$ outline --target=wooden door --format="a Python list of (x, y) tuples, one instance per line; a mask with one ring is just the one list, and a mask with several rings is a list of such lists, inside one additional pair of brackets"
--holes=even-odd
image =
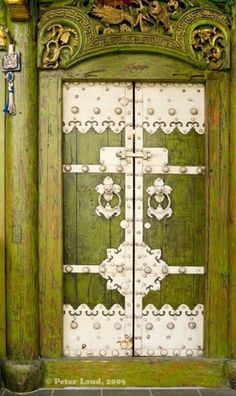
[(204, 117), (204, 84), (139, 83), (65, 82), (63, 88), (63, 148), (64, 212), (64, 356), (96, 357), (123, 356), (203, 356), (203, 331), (204, 283), (207, 221), (205, 199), (205, 140)]

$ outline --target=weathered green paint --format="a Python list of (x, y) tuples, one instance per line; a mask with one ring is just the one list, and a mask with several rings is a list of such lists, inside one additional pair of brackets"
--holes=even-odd
[[(5, 357), (6, 351), (6, 322), (5, 318), (6, 314), (5, 305), (5, 116), (1, 109), (4, 108), (5, 100), (5, 82), (3, 76), (0, 76), (0, 142), (0, 359)], [(5, 7), (3, 1), (4, 0), (0, 0), (0, 24), (5, 25), (6, 21), (5, 18)]]
[[(6, 117), (6, 277), (7, 299), (7, 355), (9, 359), (22, 361), (38, 358), (38, 263), (37, 240), (38, 236), (37, 227), (38, 221), (37, 196), (38, 192), (37, 186), (37, 82), (35, 40), (35, 20), (33, 16), (29, 23), (15, 23), (8, 22), (8, 26), (17, 44), (16, 48), (22, 52), (22, 67), (21, 72), (15, 74), (15, 100), (17, 115)], [(32, 2), (32, 10), (34, 10), (34, 2)]]
[[(186, 386), (219, 387), (228, 386), (224, 374), (224, 360), (218, 359), (207, 360), (203, 359), (194, 359), (190, 360), (186, 359), (155, 359), (151, 358), (147, 359), (141, 358), (137, 359), (119, 359), (101, 360), (103, 359), (91, 360), (45, 360), (46, 369), (44, 386), (51, 388), (59, 388), (71, 386), (82, 387), (86, 386), (89, 387), (93, 386), (98, 387), (117, 387), (117, 380), (123, 380), (126, 387), (136, 386), (137, 387), (175, 387)], [(98, 380), (98, 384), (91, 384), (91, 380)], [(90, 381), (86, 385), (85, 380)]]
[(225, 374), (226, 378), (229, 382), (231, 387), (236, 390), (236, 361), (234, 360), (228, 360), (225, 365)]
[(206, 346), (207, 356), (228, 356), (228, 325), (229, 321), (228, 310), (229, 305), (228, 296), (228, 278), (229, 274), (228, 261), (228, 244), (229, 240), (228, 229), (229, 166), (229, 82), (227, 74), (224, 80), (218, 81), (213, 79), (207, 82), (207, 117), (208, 142), (207, 146), (209, 162), (209, 179), (207, 187), (208, 193), (208, 220), (209, 238), (208, 242), (209, 246), (206, 290)]
[(39, 270), (40, 290), (40, 354), (44, 357), (60, 357), (62, 352), (62, 321), (63, 317), (62, 302), (62, 205), (62, 183), (61, 146), (61, 81), (54, 75), (47, 74), (42, 77), (41, 82), (39, 109), (40, 109), (39, 138), (39, 254), (40, 266)]
[(21, 362), (9, 361), (5, 361), (2, 367), (3, 377), (5, 387), (13, 392), (30, 392), (37, 389), (42, 387), (45, 373), (45, 365), (42, 359), (37, 361), (27, 362), (28, 363)]
[(236, 101), (236, 3), (232, 9), (232, 27), (231, 50), (231, 69), (230, 92), (231, 105), (230, 110), (230, 150), (230, 219), (229, 223), (230, 229), (230, 255), (229, 259), (230, 265), (230, 283), (229, 287), (230, 303), (230, 314), (229, 323), (230, 327), (229, 331), (230, 349), (230, 355), (232, 358), (236, 358), (236, 318), (235, 314), (236, 310), (236, 109), (235, 105)]

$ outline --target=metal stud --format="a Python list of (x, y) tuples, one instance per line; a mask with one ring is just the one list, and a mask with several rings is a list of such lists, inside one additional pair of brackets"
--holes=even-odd
[(105, 165), (100, 165), (99, 168), (100, 171), (103, 172), (107, 170), (105, 169), (107, 169)]
[(99, 352), (100, 356), (106, 356), (106, 351), (104, 350), (100, 350)]
[(72, 170), (72, 166), (70, 165), (64, 165), (64, 169), (66, 172), (70, 172)]
[(73, 271), (73, 267), (70, 265), (66, 265), (65, 268), (65, 272), (67, 273), (71, 273)]
[(99, 322), (95, 322), (93, 325), (94, 329), (98, 330), (99, 329), (101, 328), (101, 324)]
[(204, 170), (206, 170), (202, 167), (198, 167), (197, 170), (197, 174), (202, 175), (200, 174), (204, 174)]
[(119, 356), (119, 351), (117, 350), (113, 350), (112, 353), (113, 356)]
[(168, 173), (170, 169), (166, 164), (165, 166), (163, 166), (162, 170), (164, 173)]
[(150, 166), (146, 166), (145, 168), (145, 172), (150, 173), (152, 172), (152, 168)]
[(83, 165), (82, 168), (81, 168), (83, 173), (87, 173), (89, 171), (89, 167), (87, 165)]
[(187, 356), (192, 356), (193, 355), (193, 351), (191, 350), (187, 350), (186, 353)]
[(122, 220), (120, 223), (120, 227), (123, 229), (127, 229), (129, 226), (129, 224), (127, 220)]
[(195, 329), (196, 327), (196, 323), (194, 322), (190, 322), (189, 324), (188, 322), (188, 327), (191, 329)]
[(73, 320), (70, 325), (71, 328), (74, 329), (78, 328), (78, 323), (77, 322)]
[(123, 98), (118, 98), (118, 100), (119, 100), (121, 105), (123, 106), (127, 106), (129, 102), (129, 99), (125, 97), (121, 97)]
[(168, 355), (168, 351), (166, 349), (162, 349), (161, 352), (162, 357), (163, 356), (167, 356)]
[(147, 111), (148, 115), (153, 115), (155, 112), (153, 108), (148, 108)]
[(176, 110), (174, 108), (170, 108), (168, 112), (170, 113), (168, 114), (172, 116), (176, 114)]
[(162, 268), (162, 273), (164, 274), (168, 274), (169, 271), (167, 266), (166, 266)]
[(179, 273), (181, 274), (185, 274), (187, 270), (186, 271), (186, 267), (179, 267)]
[(197, 115), (198, 113), (198, 109), (196, 108), (191, 108), (190, 113), (193, 115)]
[(117, 166), (117, 170), (118, 172), (122, 172), (124, 169), (122, 165), (118, 165), (120, 166)]
[(171, 330), (175, 327), (175, 324), (171, 322), (167, 324), (167, 328)]
[(178, 350), (174, 350), (173, 353), (174, 356), (179, 356), (180, 355), (180, 351)]
[(145, 273), (150, 274), (152, 271), (151, 267), (147, 266), (148, 267), (145, 267), (144, 271)]
[(116, 107), (118, 108), (115, 108), (115, 112), (118, 116), (119, 115), (122, 113), (122, 109), (120, 107)]
[(187, 172), (187, 167), (183, 166), (184, 167), (180, 167), (180, 173), (184, 173), (183, 174)]
[(71, 112), (74, 114), (78, 114), (79, 112), (79, 107), (75, 106), (74, 106), (71, 108)]
[(146, 324), (145, 327), (147, 330), (152, 330), (153, 328), (153, 324), (149, 322), (149, 323)]
[(118, 323), (115, 323), (114, 327), (116, 330), (120, 330), (122, 326), (121, 323), (117, 322)]

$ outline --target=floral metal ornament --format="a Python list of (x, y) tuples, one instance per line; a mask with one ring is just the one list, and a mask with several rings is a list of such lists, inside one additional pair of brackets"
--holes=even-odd
[[(161, 178), (157, 178), (155, 181), (153, 186), (149, 187), (146, 191), (149, 195), (148, 202), (148, 208), (147, 213), (149, 217), (156, 217), (157, 220), (161, 220), (166, 216), (170, 218), (173, 212), (170, 206), (171, 204), (170, 195), (172, 191), (172, 188), (164, 183), (164, 182)], [(157, 208), (153, 207), (151, 203), (153, 199), (157, 202)], [(166, 198), (168, 202), (166, 208), (163, 208), (162, 203), (163, 203)]]
[(203, 28), (199, 28), (194, 30), (192, 36), (192, 46), (195, 51), (199, 51), (202, 58), (208, 63), (212, 65), (212, 68), (218, 69), (222, 66), (223, 62), (223, 58), (225, 50), (225, 38), (222, 32), (220, 32), (218, 28), (214, 27), (205, 27)]
[[(99, 205), (96, 208), (96, 213), (99, 217), (103, 215), (106, 219), (110, 219), (113, 215), (117, 216), (119, 215), (121, 211), (120, 207), (121, 203), (121, 198), (119, 194), (121, 190), (121, 188), (118, 184), (114, 184), (114, 183), (111, 177), (108, 176), (104, 179), (103, 184), (96, 185), (96, 190), (99, 194), (98, 201)], [(112, 207), (110, 202), (116, 197), (118, 200), (118, 204)]]

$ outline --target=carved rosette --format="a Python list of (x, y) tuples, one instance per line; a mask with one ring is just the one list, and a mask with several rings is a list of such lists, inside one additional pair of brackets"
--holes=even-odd
[(168, 2), (152, 0), (105, 0), (98, 2), (98, 0), (91, 0), (87, 6), (77, 7), (64, 7), (56, 8), (44, 13), (39, 24), (39, 59), (38, 66), (45, 69), (67, 68), (86, 59), (101, 55), (112, 53), (118, 49), (133, 52), (146, 52), (156, 54), (166, 54), (185, 61), (201, 68), (224, 69), (229, 68), (229, 22), (226, 16), (215, 7), (201, 8), (196, 1), (180, 0), (169, 0)]

